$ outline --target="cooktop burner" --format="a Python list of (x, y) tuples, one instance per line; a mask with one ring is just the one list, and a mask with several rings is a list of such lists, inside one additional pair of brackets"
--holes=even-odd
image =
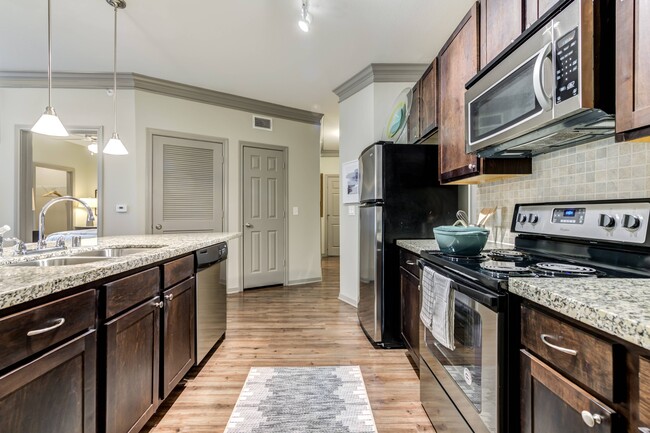
[(496, 249), (494, 250), (490, 250), (486, 253), (494, 260), (499, 261), (518, 261), (523, 260), (528, 257), (525, 253), (516, 250), (502, 249)]
[(531, 270), (539, 276), (556, 277), (602, 277), (607, 275), (605, 272), (599, 271), (591, 267), (564, 263), (550, 262), (540, 262), (531, 266)]
[(509, 273), (516, 272), (527, 272), (530, 268), (527, 266), (517, 266), (515, 262), (497, 261), (492, 260), (485, 262), (481, 263), (480, 266), (483, 269), (490, 271)]
[(479, 263), (489, 259), (487, 255), (481, 254), (473, 256), (469, 256), (457, 255), (445, 253), (440, 253), (441, 256), (447, 260), (454, 262), (463, 263)]

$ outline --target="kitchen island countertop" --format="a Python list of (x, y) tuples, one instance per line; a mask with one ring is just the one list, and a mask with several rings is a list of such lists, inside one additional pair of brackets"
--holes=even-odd
[[(97, 245), (77, 248), (36, 255), (22, 256), (12, 256), (7, 253), (0, 257), (0, 309), (6, 308), (101, 279), (188, 253), (212, 245), (239, 237), (241, 233), (188, 233), (182, 234), (115, 236), (97, 238)], [(57, 256), (65, 256), (81, 252), (111, 247), (153, 247), (149, 250), (137, 253), (79, 265), (43, 267), (21, 266), (5, 266), (13, 263)]]

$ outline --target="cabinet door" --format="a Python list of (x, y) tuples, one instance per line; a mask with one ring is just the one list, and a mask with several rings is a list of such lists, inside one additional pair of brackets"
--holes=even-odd
[(644, 433), (650, 432), (650, 360), (640, 356), (639, 363), (639, 432)]
[(522, 0), (481, 0), (481, 30), (480, 34), (481, 42), (481, 69), (492, 60), (522, 33), (523, 11), (523, 4)]
[(521, 355), (521, 433), (554, 433), (558, 432), (585, 433), (610, 433), (621, 431), (621, 426), (616, 425), (616, 415), (613, 410), (545, 364), (540, 361), (523, 349)]
[(155, 411), (159, 403), (159, 354), (160, 306), (158, 298), (154, 298), (106, 323), (106, 392), (105, 429), (106, 433), (133, 433), (138, 432)]
[(0, 377), (0, 432), (7, 433), (95, 433), (95, 423), (96, 331), (91, 331), (47, 353), (31, 362)]
[(195, 308), (195, 279), (192, 278), (167, 290), (163, 294), (164, 299), (163, 344), (162, 385), (161, 390), (162, 398), (166, 398), (195, 362)]
[(419, 122), (420, 118), (420, 86), (419, 82), (413, 86), (412, 93), (412, 99), (410, 111), (408, 119), (408, 142), (413, 143), (420, 138), (420, 126)]
[(438, 126), (438, 91), (437, 87), (438, 63), (437, 57), (425, 72), (420, 81), (420, 127), (421, 137), (426, 135)]
[(478, 72), (478, 38), (479, 34), (478, 25), (478, 5), (474, 4), (439, 55), (440, 81), (440, 94), (439, 161), (441, 182), (445, 182), (458, 177), (471, 175), (478, 172), (478, 160), (476, 156), (466, 154), (465, 147), (465, 84)]
[(559, 0), (525, 0), (525, 13), (526, 17), (525, 22), (525, 28), (529, 27), (536, 21), (553, 7)]
[(650, 20), (650, 1), (621, 0), (616, 2), (616, 133), (626, 133), (639, 128), (643, 129), (621, 137), (618, 139), (632, 140), (650, 136), (650, 26), (646, 25)]
[(410, 273), (403, 269), (400, 270), (401, 308), (401, 334), (406, 346), (410, 353), (414, 362), (418, 365), (419, 355), (419, 312), (420, 308), (419, 284), (419, 280)]

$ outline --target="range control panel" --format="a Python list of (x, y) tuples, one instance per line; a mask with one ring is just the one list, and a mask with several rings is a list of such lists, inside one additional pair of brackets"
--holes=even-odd
[(530, 204), (516, 205), (512, 225), (512, 231), (518, 233), (525, 233), (549, 236), (569, 237), (587, 240), (630, 243), (635, 244), (646, 244), (650, 217), (650, 201), (640, 202), (613, 201), (601, 203), (569, 203), (547, 204)]

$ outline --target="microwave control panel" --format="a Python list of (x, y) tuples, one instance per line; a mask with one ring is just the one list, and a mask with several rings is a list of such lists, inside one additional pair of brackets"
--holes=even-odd
[(555, 103), (558, 104), (577, 95), (579, 86), (579, 56), (578, 29), (577, 27), (572, 30), (561, 37), (555, 42), (555, 68), (556, 74), (555, 99)]

